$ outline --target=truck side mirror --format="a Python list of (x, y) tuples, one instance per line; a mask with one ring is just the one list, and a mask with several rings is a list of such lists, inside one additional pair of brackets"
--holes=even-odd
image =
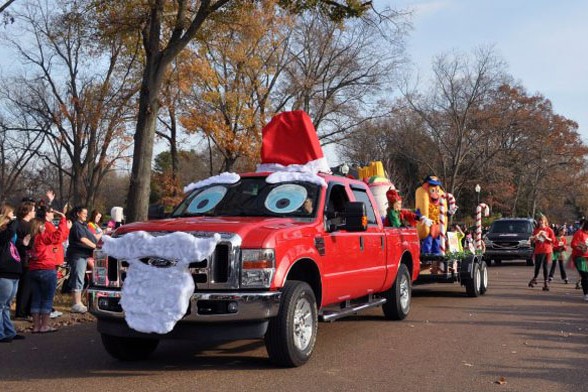
[(368, 222), (367, 217), (365, 205), (363, 202), (347, 202), (345, 205), (345, 213), (344, 211), (345, 223), (344, 228), (348, 231), (366, 231)]

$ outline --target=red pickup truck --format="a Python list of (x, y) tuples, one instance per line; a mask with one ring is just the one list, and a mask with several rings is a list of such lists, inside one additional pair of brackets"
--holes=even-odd
[[(203, 260), (194, 260), (187, 266), (195, 284), (195, 289), (189, 300), (188, 310), (168, 334), (138, 332), (128, 326), (120, 301), (128, 266), (124, 259), (116, 259), (99, 250), (95, 253), (96, 263), (89, 293), (89, 309), (96, 316), (104, 347), (114, 357), (124, 360), (142, 359), (151, 354), (161, 339), (174, 338), (211, 341), (263, 338), (270, 358), (273, 362), (282, 366), (301, 366), (311, 357), (315, 344), (318, 320), (332, 321), (370, 307), (382, 306), (385, 319), (402, 320), (410, 311), (412, 282), (419, 276), (419, 241), (415, 228), (385, 228), (375, 207), (375, 200), (366, 184), (357, 180), (321, 173), (323, 184), (295, 180), (270, 183), (266, 180), (269, 173), (240, 174), (238, 181), (231, 183), (213, 183), (190, 191), (184, 200), (167, 219), (128, 224), (119, 228), (114, 237), (122, 238), (131, 232), (144, 231), (156, 237), (175, 232), (185, 232), (199, 238), (209, 238), (218, 232), (220, 239), (211, 255)], [(155, 257), (142, 257), (142, 262), (155, 268), (167, 268), (171, 261)]]

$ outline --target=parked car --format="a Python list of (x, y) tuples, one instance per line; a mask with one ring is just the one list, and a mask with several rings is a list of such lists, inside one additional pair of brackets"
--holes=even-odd
[(484, 258), (489, 266), (493, 262), (498, 265), (504, 260), (525, 260), (529, 266), (533, 265), (533, 247), (530, 241), (530, 238), (534, 229), (534, 223), (533, 219), (527, 218), (502, 218), (493, 222), (484, 238), (486, 249)]

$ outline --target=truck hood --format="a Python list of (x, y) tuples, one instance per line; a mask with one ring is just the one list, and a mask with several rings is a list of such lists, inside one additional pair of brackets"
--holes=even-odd
[(135, 231), (158, 232), (173, 232), (177, 231), (190, 232), (234, 233), (241, 237), (243, 245), (248, 248), (274, 248), (276, 242), (286, 239), (292, 235), (297, 237), (306, 236), (312, 236), (316, 231), (316, 221), (288, 218), (248, 217), (188, 217), (139, 222), (132, 223), (122, 226), (116, 231), (116, 236)]

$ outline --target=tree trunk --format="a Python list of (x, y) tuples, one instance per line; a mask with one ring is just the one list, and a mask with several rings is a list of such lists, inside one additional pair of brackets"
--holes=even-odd
[(226, 157), (223, 163), (221, 172), (229, 172), (233, 171), (233, 168), (237, 160), (237, 158), (235, 157)]
[(210, 173), (209, 171), (210, 176), (213, 176), (213, 154), (211, 142), (211, 138), (209, 136), (208, 138), (208, 143), (209, 161), (209, 167)]
[[(141, 221), (147, 219), (150, 190), (151, 170), (151, 163), (153, 152), (155, 129), (159, 104), (157, 100), (157, 94), (161, 80), (161, 72), (153, 71), (145, 73), (140, 93), (139, 113), (134, 142), (133, 161), (129, 192), (127, 202), (127, 209), (126, 218), (127, 222)], [(154, 63), (146, 66), (154, 68)]]
[[(172, 177), (174, 181), (179, 180), (179, 154), (177, 144), (177, 125), (175, 116), (176, 116), (175, 110), (170, 110), (170, 148), (172, 171)], [(174, 192), (174, 196), (178, 196)]]
[(164, 61), (160, 50), (161, 28), (161, 20), (163, 12), (163, 1), (157, 0), (151, 7), (150, 21), (143, 31), (143, 39), (146, 56), (146, 62), (141, 85), (139, 100), (139, 112), (134, 142), (133, 161), (127, 205), (126, 222), (146, 220), (148, 216), (148, 210), (150, 189), (151, 169), (155, 131), (159, 106), (158, 95), (161, 88), (163, 74), (172, 60)]

